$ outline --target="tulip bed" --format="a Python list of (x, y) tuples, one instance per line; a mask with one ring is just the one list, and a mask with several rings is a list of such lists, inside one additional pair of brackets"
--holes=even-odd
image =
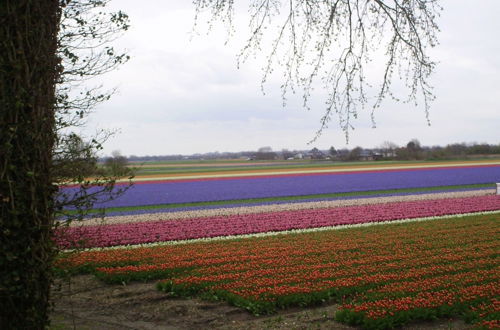
[(121, 197), (102, 205), (116, 208), (103, 219), (87, 219), (80, 223), (59, 226), (55, 233), (55, 243), (64, 249), (78, 249), (61, 255), (57, 261), (57, 271), (73, 273), (89, 272), (110, 283), (157, 280), (157, 287), (172, 296), (196, 296), (227, 301), (257, 314), (271, 313), (280, 308), (320, 304), (329, 301), (340, 305), (335, 317), (339, 321), (369, 329), (393, 328), (414, 321), (458, 316), (480, 328), (500, 328), (500, 272), (498, 258), (500, 254), (500, 197), (491, 189), (500, 179), (500, 164), (474, 166), (375, 170), (349, 172), (192, 179), (172, 179), (156, 182), (138, 182)]
[(339, 321), (369, 329), (383, 329), (402, 325), (412, 321), (459, 316), (479, 327), (492, 328), (499, 326), (500, 271), (499, 267), (500, 237), (498, 227), (500, 217), (498, 213), (415, 222), (253, 238), (134, 248), (105, 249), (66, 254), (57, 260), (58, 270), (74, 272), (92, 272), (106, 282), (119, 283), (135, 280), (158, 280), (158, 288), (173, 296), (199, 296), (224, 300), (258, 314), (270, 313), (280, 308), (320, 304), (326, 301), (335, 302), (341, 305), (335, 317)]

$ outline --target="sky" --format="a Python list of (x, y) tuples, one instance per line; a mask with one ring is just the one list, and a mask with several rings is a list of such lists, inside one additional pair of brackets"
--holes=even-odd
[(402, 146), (415, 137), (425, 146), (444, 145), (458, 142), (499, 144), (500, 140), (500, 22), (500, 2), (496, 0), (441, 0), (443, 11), (437, 21), (440, 28), (438, 38), (440, 43), (430, 54), (438, 64), (430, 80), (437, 98), (431, 105), (429, 127), (422, 106), (386, 101), (375, 114), (377, 128), (372, 128), (369, 110), (361, 111), (347, 144), (344, 133), (334, 121), (314, 143), (309, 143), (314, 136), (324, 109), (325, 93), (320, 89), (311, 97), (311, 110), (303, 109), (300, 95), (292, 95), (284, 108), (279, 87), (282, 83), (280, 75), (272, 76), (261, 92), (262, 65), (267, 52), (250, 59), (238, 68), (236, 58), (247, 36), (245, 2), (237, 12), (235, 33), (226, 45), (227, 34), (223, 26), (216, 26), (210, 34), (205, 33), (206, 25), (198, 25), (198, 34), (192, 35), (195, 9), (191, 2), (183, 0), (150, 0), (146, 2), (131, 0), (113, 0), (109, 5), (110, 10), (122, 10), (130, 16), (131, 28), (114, 44), (117, 49), (126, 49), (132, 59), (119, 69), (87, 84), (103, 84), (107, 88), (117, 88), (117, 93), (108, 101), (98, 106), (88, 119), (82, 134), (89, 136), (102, 129), (117, 131), (105, 144), (101, 155), (109, 155), (113, 151), (119, 151), (124, 155), (157, 155), (247, 151), (269, 146), (274, 150), (328, 149), (331, 145), (338, 149), (355, 147), (374, 148), (388, 140)]

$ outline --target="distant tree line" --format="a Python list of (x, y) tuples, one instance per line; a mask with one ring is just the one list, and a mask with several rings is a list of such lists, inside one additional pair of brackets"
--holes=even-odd
[(484, 143), (480, 144), (472, 144), (460, 143), (450, 144), (444, 147), (440, 146), (424, 147), (420, 146), (420, 144), (409, 142), (406, 147), (397, 148), (395, 151), (396, 155), (396, 159), (404, 160), (405, 159), (428, 160), (451, 159), (458, 159), (463, 158), (483, 156), (500, 155), (500, 144), (496, 145), (492, 145)]
[(394, 143), (387, 141), (383, 143), (379, 148), (369, 149), (365, 149), (358, 147), (351, 150), (343, 149), (336, 152), (335, 158), (344, 161), (371, 160), (436, 160), (459, 159), (500, 156), (500, 144), (494, 145), (483, 143), (455, 143), (444, 146), (434, 146), (430, 147), (421, 145), (417, 139), (413, 139), (405, 145), (401, 147)]
[[(283, 149), (280, 151), (274, 151), (269, 147), (262, 147), (255, 151), (227, 152), (220, 152), (200, 153), (189, 155), (178, 154), (174, 155), (130, 156), (125, 158), (124, 156), (114, 157), (116, 162), (117, 157), (120, 163), (126, 161), (135, 162), (165, 161), (182, 160), (204, 160), (227, 159), (260, 160), (276, 160), (299, 159), (344, 161), (387, 160), (438, 160), (485, 157), (500, 156), (500, 144), (496, 145), (484, 143), (455, 143), (444, 146), (422, 146), (418, 139), (413, 139), (403, 146), (399, 146), (395, 143), (388, 141), (383, 142), (378, 148), (363, 148), (358, 146), (351, 149), (343, 148), (338, 150), (333, 146), (326, 150), (319, 150), (317, 147), (310, 150), (293, 150)], [(112, 167), (111, 158), (104, 158), (100, 160), (109, 167)]]

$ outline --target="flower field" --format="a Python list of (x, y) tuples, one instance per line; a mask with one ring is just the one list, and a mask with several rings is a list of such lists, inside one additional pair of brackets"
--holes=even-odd
[[(101, 220), (89, 219), (81, 223), (61, 226), (55, 237), (56, 243), (63, 248), (85, 247), (90, 249), (62, 254), (57, 263), (58, 270), (72, 273), (91, 272), (106, 282), (157, 281), (157, 287), (171, 296), (198, 296), (223, 300), (257, 314), (269, 313), (291, 306), (309, 306), (329, 302), (341, 305), (335, 317), (338, 321), (371, 329), (393, 328), (415, 320), (460, 317), (480, 328), (499, 327), (500, 305), (499, 257), (500, 249), (500, 195), (496, 195), (490, 184), (500, 181), (500, 165), (480, 164), (476, 166), (366, 169), (353, 172), (286, 174), (232, 178), (170, 179), (155, 183), (143, 180), (109, 206), (123, 208)], [(180, 207), (185, 202), (202, 202), (195, 207)], [(264, 201), (245, 202), (247, 198), (272, 198)], [(297, 200), (279, 199), (288, 196), (306, 196)], [(152, 212), (147, 211), (150, 205), (162, 205)]]
[(137, 181), (135, 185), (128, 190), (126, 195), (115, 200), (102, 203), (101, 207), (128, 207), (138, 205), (142, 206), (164, 204), (239, 200), (247, 199), (328, 194), (337, 193), (412, 188), (493, 183), (500, 178), (500, 166), (481, 165), (475, 166), (432, 168), (371, 170), (348, 172), (295, 174), (291, 175), (284, 174), (250, 177), (213, 177), (193, 179), (175, 179), (151, 181)]
[(148, 243), (236, 235), (250, 234), (275, 231), (285, 231), (295, 229), (303, 229), (385, 221), (485, 211), (492, 211), (500, 209), (500, 197), (494, 196), (446, 199), (430, 200), (330, 208), (275, 212), (226, 216), (221, 216), (175, 220), (138, 222), (131, 223), (87, 226), (69, 228), (57, 242), (64, 247), (71, 247), (72, 242), (80, 240), (85, 247), (102, 247), (118, 245), (134, 245)]
[(90, 251), (73, 254), (59, 260), (59, 267), (79, 271), (92, 271), (103, 280), (113, 283), (119, 283), (134, 280), (159, 280), (158, 288), (173, 295), (188, 296), (197, 295), (214, 296), (258, 314), (273, 312), (276, 308), (311, 305), (333, 300), (342, 304), (336, 316), (340, 321), (369, 328), (386, 328), (403, 324), (411, 320), (460, 315), (481, 325), (498, 325), (499, 271), (498, 257), (500, 245), (498, 225), (500, 218), (497, 214), (361, 228), (226, 241), (216, 241), (176, 245)]

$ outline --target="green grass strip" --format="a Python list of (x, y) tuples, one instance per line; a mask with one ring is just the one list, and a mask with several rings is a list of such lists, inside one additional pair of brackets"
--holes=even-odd
[(180, 174), (206, 172), (225, 172), (227, 171), (242, 172), (258, 170), (298, 170), (304, 168), (328, 168), (335, 169), (335, 168), (348, 166), (361, 167), (374, 165), (378, 165), (382, 166), (392, 164), (408, 164), (403, 162), (389, 161), (383, 162), (367, 162), (359, 163), (347, 162), (343, 163), (337, 162), (292, 163), (286, 164), (260, 165), (256, 164), (239, 166), (230, 165), (226, 166), (186, 167), (173, 167), (167, 168), (156, 166), (149, 166), (137, 167), (135, 173), (136, 175), (161, 174)]
[[(266, 163), (267, 164), (252, 163), (236, 166), (232, 164), (239, 164), (235, 161), (224, 166), (217, 165), (217, 162), (213, 163), (214, 166), (184, 166), (181, 165), (173, 167), (162, 167), (165, 163), (145, 163), (140, 167), (135, 167), (135, 172), (136, 176), (152, 174), (158, 175), (163, 174), (186, 174), (204, 172), (214, 173), (230, 171), (239, 172), (243, 172), (251, 170), (298, 170), (302, 168), (329, 168), (333, 169), (341, 167), (351, 166), (356, 167), (395, 165), (424, 165), (428, 163), (440, 163), (445, 166), (448, 163), (455, 163), (461, 159), (450, 159), (437, 161), (433, 160), (421, 161), (359, 161), (355, 162), (325, 161), (309, 161), (276, 161), (272, 164)], [(483, 159), (470, 159), (467, 161), (481, 160)], [(198, 163), (191, 163), (191, 165), (195, 165)], [(200, 162), (199, 164), (209, 164)], [(493, 162), (498, 159), (492, 159)], [(169, 165), (176, 165), (174, 163)]]
[[(228, 200), (216, 201), (163, 204), (121, 207), (106, 208), (106, 212), (124, 212), (144, 210), (150, 210), (167, 209), (193, 207), (239, 204), (251, 204), (267, 202), (298, 201), (312, 199), (351, 197), (367, 197), (375, 195), (395, 194), (424, 192), (449, 191), (467, 189), (494, 188), (496, 184), (492, 183), (486, 184), (459, 185), (447, 186), (442, 186), (419, 188), (412, 188), (385, 190), (364, 191), (322, 194), (273, 197), (261, 198)], [(99, 213), (98, 209), (92, 210), (88, 213)]]

